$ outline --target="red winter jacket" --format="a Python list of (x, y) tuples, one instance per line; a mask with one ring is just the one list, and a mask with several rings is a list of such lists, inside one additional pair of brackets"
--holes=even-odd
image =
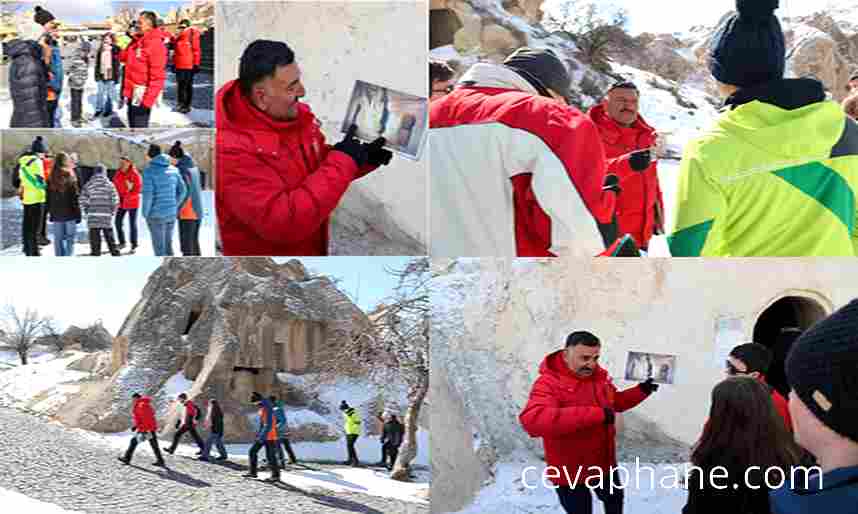
[(155, 412), (152, 406), (150, 397), (144, 396), (135, 400), (132, 409), (132, 420), (137, 432), (157, 432), (157, 424), (155, 416)]
[(619, 179), (622, 190), (617, 200), (616, 211), (620, 234), (630, 234), (641, 248), (647, 248), (656, 227), (656, 209), (664, 216), (663, 200), (658, 179), (654, 149), (651, 154), (653, 158), (651, 165), (643, 172), (636, 172), (629, 166), (629, 154), (636, 150), (654, 147), (656, 142), (655, 130), (647, 124), (640, 114), (632, 127), (625, 127), (620, 125), (607, 114), (604, 104), (598, 104), (590, 109), (588, 114), (599, 130), (607, 160), (607, 173), (616, 175)]
[(196, 421), (197, 407), (192, 401), (188, 400), (184, 403), (184, 407), (185, 411), (181, 423), (183, 426), (186, 425), (194, 426), (197, 424)]
[(138, 209), (140, 206), (140, 197), (142, 189), (142, 180), (139, 172), (132, 163), (127, 170), (117, 170), (113, 179), (113, 183), (118, 193), (120, 201), (119, 208), (124, 209)]
[(176, 69), (183, 70), (189, 70), (200, 65), (201, 60), (200, 41), (200, 33), (198, 29), (191, 27), (184, 30), (176, 36), (171, 35), (171, 41), (174, 45), (173, 62)]
[(141, 85), (147, 87), (143, 100), (143, 107), (151, 108), (164, 87), (166, 79), (167, 53), (167, 48), (164, 42), (165, 34), (161, 29), (154, 28), (128, 45), (120, 54), (120, 60), (126, 64), (122, 95), (128, 99), (133, 98), (134, 86)]
[(216, 118), (216, 168), (217, 172), (216, 207), (224, 254), (228, 256), (322, 256), (328, 254), (328, 236), (330, 216), (353, 180), (376, 168), (367, 166), (359, 169), (347, 154), (334, 150), (327, 144), (316, 119), (306, 104), (299, 104), (299, 114), (295, 120), (277, 121), (255, 108), (242, 94), (237, 81), (231, 81), (218, 90)]
[(560, 469), (560, 478), (551, 480), (558, 485), (570, 485), (570, 480), (574, 484), (578, 475), (578, 485), (588, 477), (599, 473), (588, 469), (591, 465), (601, 469), (603, 478), (609, 476), (609, 467), (616, 466), (615, 425), (605, 425), (604, 407), (620, 412), (633, 408), (646, 398), (647, 394), (638, 386), (618, 392), (605, 369), (598, 367), (591, 377), (581, 378), (568, 368), (562, 349), (547, 356), (540, 366), (540, 375), (532, 388), (528, 402), (519, 417), (522, 426), (530, 436), (543, 438), (546, 465)]

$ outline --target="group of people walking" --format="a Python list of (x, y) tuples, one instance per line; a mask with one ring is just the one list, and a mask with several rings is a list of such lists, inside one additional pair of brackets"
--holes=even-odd
[[(205, 214), (202, 201), (200, 172), (191, 156), (185, 152), (180, 142), (176, 142), (165, 155), (159, 145), (150, 145), (147, 154), (149, 161), (141, 174), (128, 156), (121, 156), (118, 168), (110, 179), (106, 166), (101, 162), (90, 168), (79, 165), (77, 154), (62, 152), (49, 156), (43, 137), (39, 135), (29, 148), (18, 160), (13, 182), (23, 206), (22, 240), (24, 255), (40, 256), (40, 247), (51, 244), (46, 233), (47, 221), (51, 221), (55, 256), (73, 256), (78, 226), (86, 216), (91, 256), (100, 256), (104, 239), (110, 255), (117, 256), (130, 242), (130, 252), (134, 254), (138, 246), (137, 212), (142, 208), (142, 215), (146, 221), (156, 256), (173, 256), (172, 242), (175, 224), (179, 222), (179, 235), (182, 256), (200, 256), (199, 229)], [(124, 229), (126, 216), (128, 220), (128, 240)], [(118, 243), (114, 237), (115, 226)]]
[[(157, 437), (158, 427), (151, 398), (135, 392), (132, 396), (132, 430), (136, 434), (130, 441), (126, 452), (117, 459), (129, 465), (138, 443), (148, 440), (156, 459), (155, 466), (165, 467), (162, 451), (171, 455), (175, 453), (184, 435), (189, 434), (198, 448), (198, 460), (220, 462), (230, 459), (224, 444), (224, 413), (217, 399), (209, 399), (207, 414), (183, 392), (177, 396), (178, 416), (171, 445), (162, 449), (158, 445)], [(274, 395), (266, 397), (257, 392), (252, 392), (250, 402), (257, 408), (254, 440), (248, 452), (249, 468), (244, 477), (257, 479), (259, 468), (258, 453), (264, 448), (268, 467), (271, 472), (270, 481), (279, 481), (281, 471), (287, 463), (292, 465), (297, 464), (298, 460), (289, 440), (289, 430), (284, 403)], [(392, 470), (405, 429), (394, 414), (380, 414), (379, 418), (384, 420), (381, 438), (382, 448), (382, 461), (378, 464)], [(360, 466), (355, 445), (360, 435), (362, 422), (359, 413), (344, 400), (339, 407), (344, 417), (348, 456), (347, 465)], [(210, 432), (204, 441), (197, 429), (202, 425)], [(212, 459), (211, 455), (212, 447), (218, 450), (218, 456)]]
[[(745, 343), (732, 349), (725, 363), (725, 378), (712, 389), (710, 413), (691, 452), (691, 468), (687, 483), (688, 496), (682, 514), (702, 514), (728, 512), (755, 514), (795, 514), (819, 511), (856, 513), (858, 490), (858, 390), (854, 379), (858, 363), (858, 300), (853, 301), (796, 337), (791, 333), (783, 370), (772, 369), (775, 354), (781, 354), (783, 340), (772, 341), (775, 351), (760, 343)], [(565, 348), (545, 357), (526, 405), (518, 417), (522, 427), (532, 437), (542, 438), (547, 465), (560, 471), (546, 474), (556, 487), (557, 498), (565, 512), (579, 514), (593, 513), (593, 493), (603, 503), (605, 514), (623, 514), (624, 485), (619, 478), (616, 454), (616, 414), (633, 408), (659, 389), (652, 379), (626, 390), (618, 390), (599, 361), (603, 345), (597, 336), (582, 330), (568, 335)], [(786, 378), (780, 392), (769, 384), (768, 377)]]
[(85, 36), (59, 36), (59, 21), (46, 9), (36, 5), (32, 24), (27, 20), (18, 26), (18, 37), (5, 45), (5, 53), (10, 62), (9, 85), (13, 106), (10, 128), (61, 128), (61, 112), (60, 105), (66, 81), (70, 94), (71, 124), (79, 128), (87, 121), (83, 107), (84, 90), (92, 67), (97, 89), (95, 112), (89, 121), (102, 117), (111, 118), (114, 112), (127, 105), (128, 128), (145, 128), (149, 126), (152, 109), (163, 95), (172, 48), (172, 65), (177, 79), (177, 112), (187, 113), (192, 110), (194, 76), (198, 73), (201, 62), (200, 31), (187, 19), (181, 21), (175, 34), (166, 31), (156, 13), (144, 10), (124, 33), (105, 33), (94, 46)]

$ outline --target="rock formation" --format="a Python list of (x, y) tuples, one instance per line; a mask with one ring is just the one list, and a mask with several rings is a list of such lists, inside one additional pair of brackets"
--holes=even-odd
[[(217, 398), (224, 407), (228, 439), (246, 441), (251, 429), (248, 418), (255, 410), (249, 403), (250, 392), (255, 391), (295, 400), (293, 388), (282, 377), (315, 372), (343, 340), (365, 329), (370, 321), (329, 279), (309, 276), (298, 260), (280, 266), (269, 258), (232, 258), (214, 259), (170, 258), (151, 275), (140, 299), (131, 311), (114, 339), (110, 360), (110, 379), (92, 386), (58, 414), (62, 421), (82, 428), (111, 432), (128, 428), (131, 393), (138, 392), (154, 396), (162, 427), (172, 428), (175, 416), (163, 387), (168, 380), (179, 373), (192, 384), (186, 392), (201, 405), (209, 398)], [(82, 412), (97, 413), (93, 416), (81, 416)]]

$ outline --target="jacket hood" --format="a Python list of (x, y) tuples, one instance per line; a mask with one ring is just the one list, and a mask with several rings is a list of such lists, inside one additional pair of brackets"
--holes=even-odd
[(588, 115), (598, 127), (602, 136), (612, 139), (611, 143), (614, 143), (620, 139), (622, 130), (633, 130), (639, 133), (638, 136), (644, 135), (655, 138), (655, 129), (646, 122), (641, 113), (639, 113), (634, 123), (629, 127), (623, 127), (607, 114), (606, 106), (602, 103), (598, 103), (588, 111)]
[[(845, 126), (845, 114), (840, 105), (832, 101), (826, 101), (821, 83), (812, 79), (788, 79), (738, 91), (724, 103), (733, 108), (720, 117), (716, 125), (716, 130), (721, 130), (740, 140), (745, 141), (766, 154), (793, 159), (826, 159), (830, 157), (831, 150), (840, 138)], [(796, 134), (812, 135), (812, 137), (789, 137)]]
[(589, 377), (580, 377), (570, 370), (564, 357), (564, 350), (558, 350), (545, 357), (540, 366), (539, 371), (541, 375), (551, 376), (560, 381), (576, 384), (593, 380), (603, 380), (607, 379), (607, 371), (598, 364), (594, 373)]
[(38, 58), (40, 54), (38, 43), (32, 40), (16, 39), (3, 44), (3, 50), (6, 56), (13, 58), (28, 54), (34, 57)]
[(186, 154), (176, 162), (178, 166), (189, 167), (193, 167), (195, 164), (193, 159), (190, 155)]
[(273, 119), (253, 106), (242, 94), (237, 80), (233, 80), (224, 85), (217, 93), (216, 128), (244, 132), (252, 134), (254, 143), (267, 152), (275, 152), (279, 146), (279, 133), (290, 131), (300, 131), (308, 124), (313, 123), (314, 118), (308, 105), (301, 102), (298, 105), (298, 115), (296, 119), (282, 121)]
[(467, 72), (459, 79), (458, 84), (465, 86), (472, 86), (518, 90), (539, 96), (538, 91), (525, 79), (520, 75), (511, 69), (501, 65), (490, 64), (486, 63), (478, 63), (470, 67)]
[(172, 167), (169, 157), (164, 154), (161, 154), (150, 160), (149, 167), (150, 168), (165, 170), (170, 167)]

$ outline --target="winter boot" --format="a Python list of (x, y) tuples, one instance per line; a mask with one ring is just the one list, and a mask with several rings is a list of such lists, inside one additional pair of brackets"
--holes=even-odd
[(247, 474), (243, 474), (242, 477), (247, 478), (258, 478), (258, 475), (255, 473), (245, 473)]
[(157, 461), (152, 464), (153, 466), (157, 467), (161, 467), (166, 468), (166, 464), (162, 459), (161, 461)]
[(130, 460), (125, 459), (125, 458), (121, 456), (116, 458), (121, 462), (126, 465), (128, 465), (130, 464)]

